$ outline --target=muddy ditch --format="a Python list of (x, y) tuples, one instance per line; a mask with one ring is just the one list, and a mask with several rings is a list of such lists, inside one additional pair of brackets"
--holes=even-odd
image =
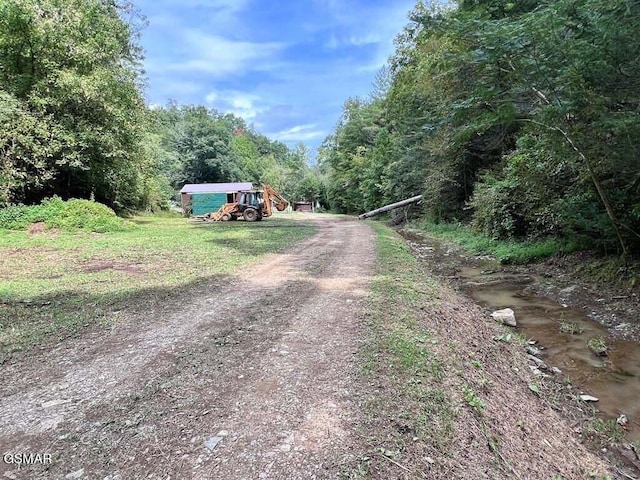
[[(448, 281), (489, 312), (510, 307), (515, 313), (518, 331), (533, 341), (541, 359), (551, 368), (561, 369), (560, 378), (567, 380), (585, 393), (597, 398), (598, 417), (621, 421), (627, 430), (627, 441), (640, 440), (640, 351), (637, 300), (633, 295), (613, 295), (596, 287), (580, 283), (553, 270), (547, 272), (543, 265), (525, 266), (504, 266), (491, 257), (470, 255), (461, 249), (420, 232), (404, 229), (400, 233), (420, 260), (427, 263), (432, 271)], [(599, 354), (593, 352), (596, 344), (607, 349)]]

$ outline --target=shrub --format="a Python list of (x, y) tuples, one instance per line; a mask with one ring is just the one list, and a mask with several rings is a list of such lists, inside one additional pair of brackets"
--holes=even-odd
[(40, 205), (32, 206), (14, 206), (0, 210), (0, 228), (16, 230), (25, 229), (31, 224), (38, 222), (43, 222), (50, 228), (57, 228), (65, 230), (82, 230), (100, 233), (112, 231), (119, 231), (131, 228), (130, 224), (117, 216), (114, 211), (102, 204), (87, 200), (73, 199), (66, 202), (57, 197), (44, 200)]
[(604, 337), (600, 336), (601, 337), (596, 337), (592, 338), (588, 341), (587, 345), (590, 351), (592, 351), (595, 355), (600, 356), (606, 356), (608, 348)]

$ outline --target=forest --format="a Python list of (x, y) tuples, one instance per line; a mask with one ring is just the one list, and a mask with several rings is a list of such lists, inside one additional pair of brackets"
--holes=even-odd
[(145, 23), (130, 4), (113, 0), (2, 0), (0, 12), (0, 206), (35, 204), (50, 197), (95, 199), (119, 212), (162, 209), (184, 183), (237, 181), (268, 182), (288, 198), (318, 201), (337, 213), (359, 213), (418, 194), (425, 198), (414, 214), (434, 222), (462, 222), (493, 239), (564, 239), (578, 246), (627, 255), (640, 250), (640, 2), (633, 0), (524, 0), (511, 3), (499, 0), (462, 0), (444, 5), (419, 1), (409, 15), (408, 24), (396, 39), (396, 50), (379, 74), (368, 98), (347, 99), (333, 133), (323, 142), (314, 164), (304, 144), (293, 148), (258, 133), (242, 119), (198, 105), (169, 104), (152, 108), (144, 102), (143, 54), (138, 42)]
[(102, 0), (2, 0), (0, 4), (0, 201), (0, 207), (21, 204), (35, 204), (50, 197), (95, 199), (119, 212), (161, 209), (185, 183), (240, 181), (266, 182), (293, 198), (317, 199), (322, 185), (309, 162), (309, 153), (304, 145), (291, 148), (256, 132), (240, 118), (198, 105), (178, 105), (174, 101), (163, 107), (148, 107), (144, 100), (143, 54), (137, 43), (145, 22), (128, 2)]
[(420, 214), (433, 222), (463, 222), (494, 239), (541, 239), (552, 237), (569, 241), (580, 247), (625, 254), (640, 250), (640, 2), (629, 0), (525, 0), (511, 3), (499, 0), (459, 0), (454, 6), (438, 7), (420, 1), (410, 15), (410, 22), (396, 39), (396, 50), (367, 99), (353, 98), (345, 102), (342, 117), (321, 150), (320, 161), (329, 177), (328, 192), (330, 205), (339, 212), (360, 212), (419, 194), (425, 195)]

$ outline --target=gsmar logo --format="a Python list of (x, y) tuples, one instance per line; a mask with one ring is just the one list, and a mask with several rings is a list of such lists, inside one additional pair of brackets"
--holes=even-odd
[(52, 464), (52, 455), (47, 453), (42, 454), (40, 453), (7, 453), (2, 456), (4, 464), (26, 465), (43, 464)]

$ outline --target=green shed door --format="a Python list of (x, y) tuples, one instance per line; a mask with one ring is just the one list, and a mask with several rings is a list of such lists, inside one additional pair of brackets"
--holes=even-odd
[(222, 205), (226, 203), (227, 199), (226, 193), (194, 193), (192, 196), (192, 215), (203, 215), (218, 211)]

